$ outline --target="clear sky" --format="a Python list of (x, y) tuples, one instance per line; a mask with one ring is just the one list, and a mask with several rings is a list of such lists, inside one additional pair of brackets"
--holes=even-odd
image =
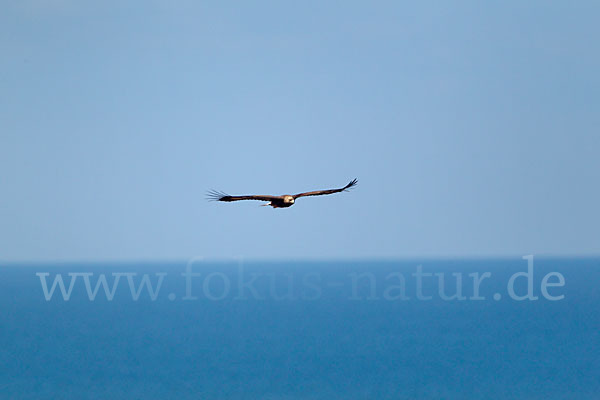
[[(356, 2), (352, 1), (252, 2), (23, 0), (2, 2), (0, 20), (0, 260), (59, 260), (162, 259), (191, 257), (320, 258), (517, 255), (536, 254), (600, 254), (600, 24), (600, 3), (593, 1)], [(207, 203), (204, 192), (214, 188), (233, 194), (280, 194), (340, 186), (357, 177), (360, 185), (353, 192), (300, 200), (291, 209), (274, 209), (254, 203)]]

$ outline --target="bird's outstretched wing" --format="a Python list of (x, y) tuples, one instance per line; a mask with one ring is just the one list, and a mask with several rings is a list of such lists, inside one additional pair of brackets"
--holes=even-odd
[(207, 197), (209, 200), (229, 202), (237, 201), (242, 200), (252, 200), (267, 201), (271, 201), (282, 198), (281, 196), (261, 195), (252, 195), (232, 196), (228, 195), (228, 194), (212, 190), (207, 193)]
[(358, 183), (357, 179), (354, 179), (344, 187), (336, 189), (320, 190), (308, 192), (301, 193), (294, 195), (293, 196), (294, 199), (301, 197), (310, 196), (314, 196), (331, 194), (340, 192), (344, 191), (353, 187)]

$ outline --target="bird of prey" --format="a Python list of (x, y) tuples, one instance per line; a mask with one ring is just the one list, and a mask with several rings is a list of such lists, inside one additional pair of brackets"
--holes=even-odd
[(209, 200), (228, 202), (243, 200), (256, 200), (270, 202), (262, 206), (270, 206), (274, 208), (286, 208), (292, 206), (297, 198), (309, 196), (313, 196), (326, 195), (345, 191), (353, 187), (357, 184), (357, 179), (354, 179), (345, 186), (337, 189), (317, 190), (318, 191), (305, 192), (293, 195), (282, 195), (278, 196), (270, 195), (251, 195), (231, 196), (221, 192), (215, 191), (211, 191), (207, 194)]

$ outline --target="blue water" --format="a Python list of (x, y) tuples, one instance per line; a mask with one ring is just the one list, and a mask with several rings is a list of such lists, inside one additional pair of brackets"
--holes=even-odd
[[(518, 257), (505, 259), (332, 262), (302, 262), (190, 261), (191, 271), (201, 276), (189, 278), (191, 292), (186, 293), (186, 262), (124, 264), (0, 265), (0, 399), (506, 399), (600, 399), (600, 259), (533, 259), (532, 289), (538, 300), (513, 300), (506, 288), (512, 274), (528, 271), (528, 261)], [(418, 299), (415, 273), (420, 264), (422, 273), (444, 273), (444, 286), (448, 296), (456, 291), (455, 273), (461, 273), (464, 300), (444, 300), (439, 296), (439, 276), (423, 277), (422, 293), (431, 300)], [(101, 287), (93, 301), (86, 290), (84, 274), (93, 288), (102, 273), (112, 286), (114, 273), (121, 274), (111, 301)], [(69, 287), (69, 273), (76, 273), (72, 292), (66, 301), (58, 286), (47, 301), (41, 282), (46, 278), (48, 291), (58, 274)], [(541, 283), (546, 273), (559, 272), (565, 284), (547, 288), (554, 301), (542, 296)], [(129, 278), (137, 289), (145, 273), (156, 290), (154, 300), (145, 286), (136, 301), (131, 293)], [(479, 300), (474, 300), (471, 273), (491, 273), (480, 285)], [(528, 289), (528, 276), (515, 279), (515, 295), (525, 295)], [(405, 278), (404, 297), (400, 297), (400, 274)], [(556, 274), (547, 281), (559, 283)], [(161, 288), (155, 287), (162, 275)]]

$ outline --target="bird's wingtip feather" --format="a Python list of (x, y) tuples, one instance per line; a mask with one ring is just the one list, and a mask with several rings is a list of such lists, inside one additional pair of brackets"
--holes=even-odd
[(350, 189), (357, 185), (358, 181), (356, 178), (354, 179), (348, 183), (344, 189), (346, 189), (344, 190)]
[(210, 201), (219, 201), (228, 196), (226, 193), (215, 190), (211, 190), (206, 193), (206, 199)]

